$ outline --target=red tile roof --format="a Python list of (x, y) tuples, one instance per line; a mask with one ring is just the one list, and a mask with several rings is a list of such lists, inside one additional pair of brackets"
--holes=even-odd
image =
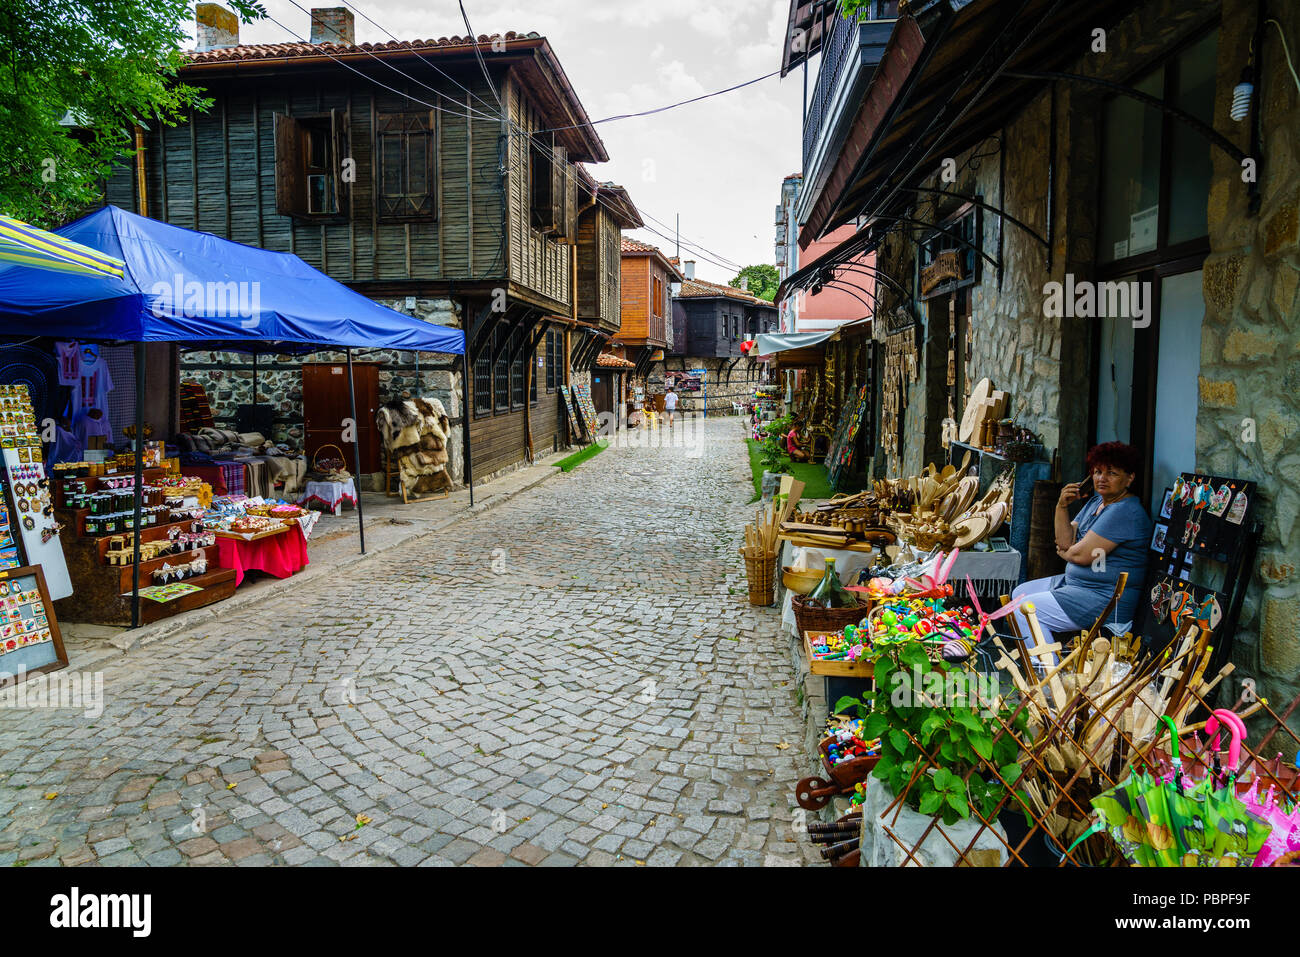
[(622, 253), (658, 253), (662, 254), (658, 247), (624, 236), (621, 241), (621, 249)]
[(466, 48), (490, 46), (493, 40), (539, 39), (537, 32), (521, 33), (510, 31), (505, 34), (481, 35), (475, 40), (469, 37), (445, 37), (437, 39), (392, 41), (355, 44), (295, 42), (241, 45), (202, 51), (183, 51), (182, 55), (187, 62), (204, 63), (330, 55), (336, 56), (363, 55), (374, 53), (422, 52), (428, 50), (442, 50), (461, 47)]
[(635, 368), (635, 363), (610, 353), (601, 353), (597, 358), (597, 365), (604, 368), (628, 369)]
[(694, 298), (717, 297), (721, 296), (741, 300), (746, 302), (774, 307), (772, 303), (755, 296), (748, 292), (732, 286), (714, 283), (698, 279), (687, 279), (682, 282), (681, 289), (677, 294), (676, 298)]

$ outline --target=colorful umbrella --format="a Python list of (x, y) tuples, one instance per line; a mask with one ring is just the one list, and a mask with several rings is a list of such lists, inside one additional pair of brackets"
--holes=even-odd
[(124, 262), (97, 250), (7, 216), (0, 215), (0, 261), (49, 270), (80, 275), (108, 275), (124, 279)]

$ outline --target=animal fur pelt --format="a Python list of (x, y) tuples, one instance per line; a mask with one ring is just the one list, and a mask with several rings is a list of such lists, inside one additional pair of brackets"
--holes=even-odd
[(451, 487), (450, 479), (444, 474), (448, 458), (447, 445), (451, 422), (440, 400), (417, 398), (386, 403), (377, 412), (377, 425), (386, 451), (396, 461), (403, 481), (409, 491), (418, 493), (436, 488)]

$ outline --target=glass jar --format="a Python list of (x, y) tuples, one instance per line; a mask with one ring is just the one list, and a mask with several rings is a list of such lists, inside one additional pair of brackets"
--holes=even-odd
[(98, 515), (93, 514), (86, 516), (85, 523), (85, 534), (89, 536), (96, 536), (101, 534), (101, 519)]

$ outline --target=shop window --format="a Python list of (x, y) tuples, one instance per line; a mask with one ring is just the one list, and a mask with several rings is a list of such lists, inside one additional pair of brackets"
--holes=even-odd
[(493, 353), (499, 356), (494, 364), (493, 375), (494, 408), (496, 412), (510, 411), (510, 391), (508, 350), (506, 346), (506, 337), (499, 327), (493, 335)]
[(342, 159), (350, 156), (347, 115), (345, 111), (333, 110), (328, 114), (307, 116), (274, 115), (276, 208), (279, 213), (301, 219), (337, 217), (347, 208), (349, 186), (340, 175)]
[(474, 410), (476, 414), (486, 414), (492, 412), (492, 388), (491, 361), (489, 356), (481, 356), (475, 361), (474, 370)]
[(507, 350), (508, 355), (514, 352), (515, 358), (509, 362), (511, 399), (512, 407), (518, 408), (524, 406), (525, 396), (524, 382), (525, 374), (524, 364), (526, 360), (522, 353), (522, 341), (524, 333), (523, 329), (517, 329), (511, 337)]
[[(1098, 261), (1106, 264), (1159, 253), (1164, 248), (1201, 240), (1206, 236), (1208, 195), (1212, 174), (1211, 147), (1205, 138), (1178, 119), (1122, 94), (1106, 100), (1102, 115), (1102, 171)], [(1136, 90), (1160, 98), (1213, 125), (1218, 30), (1201, 37), (1131, 84)]]
[(380, 115), (377, 120), (378, 212), (381, 219), (392, 221), (434, 220), (437, 212), (435, 189), (435, 114), (431, 111), (417, 113)]
[(526, 362), (532, 363), (531, 370), (531, 374), (529, 378), (529, 400), (530, 404), (535, 405), (538, 400), (538, 382), (539, 376), (536, 366), (536, 357), (540, 354), (536, 350), (530, 355), (525, 357)]

